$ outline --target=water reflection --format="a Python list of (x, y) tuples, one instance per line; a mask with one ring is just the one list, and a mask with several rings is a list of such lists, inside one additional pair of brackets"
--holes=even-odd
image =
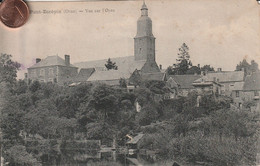
[(54, 152), (54, 151), (50, 153), (44, 154), (40, 157), (43, 166), (51, 166), (49, 165), (58, 166), (62, 166), (75, 165), (79, 166), (92, 165), (100, 165), (104, 166), (108, 165), (119, 166), (123, 165), (124, 166), (131, 166), (136, 165), (138, 166), (149, 165), (153, 164), (157, 165), (153, 156), (147, 155), (143, 155), (138, 153), (131, 155), (125, 153), (121, 153), (114, 151), (107, 152), (93, 151), (75, 151), (67, 150), (63, 149), (65, 150), (60, 150), (60, 152)]

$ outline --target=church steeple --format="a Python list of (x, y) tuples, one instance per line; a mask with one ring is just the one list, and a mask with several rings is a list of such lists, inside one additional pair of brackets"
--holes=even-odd
[(148, 16), (148, 9), (145, 3), (145, 1), (143, 1), (143, 4), (141, 10), (141, 16)]
[(148, 9), (145, 3), (144, 1), (141, 10), (141, 17), (138, 19), (137, 24), (137, 33), (134, 39), (135, 47), (135, 51), (134, 56), (135, 54), (135, 60), (142, 60), (151, 61), (155, 61), (155, 39), (152, 32), (152, 21), (148, 16)]

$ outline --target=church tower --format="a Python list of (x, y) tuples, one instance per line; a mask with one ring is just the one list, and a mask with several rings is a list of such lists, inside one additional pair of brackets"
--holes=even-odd
[(137, 33), (134, 39), (134, 52), (135, 60), (156, 61), (155, 60), (155, 38), (152, 33), (152, 21), (148, 16), (148, 9), (145, 3), (146, 2), (144, 2), (141, 9), (141, 16), (138, 20), (137, 23)]

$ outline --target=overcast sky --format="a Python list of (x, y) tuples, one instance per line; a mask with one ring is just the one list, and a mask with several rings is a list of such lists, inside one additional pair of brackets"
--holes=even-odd
[[(133, 56), (134, 43), (133, 38), (136, 34), (136, 22), (140, 15), (140, 9), (142, 5), (142, 1), (100, 1), (96, 2), (28, 2), (32, 11), (45, 10), (61, 10), (62, 13), (65, 9), (74, 10), (79, 10), (112, 9), (114, 12), (102, 13), (85, 13), (87, 12), (66, 14), (31, 14), (28, 23), (22, 27), (17, 29), (9, 29), (0, 23), (0, 53), (12, 54), (14, 59), (23, 64), (23, 71), (18, 74), (21, 79), (25, 68), (34, 64), (36, 58), (44, 58), (51, 55), (58, 55), (64, 58), (64, 54), (70, 54), (72, 63), (91, 60), (106, 59), (110, 57)], [(209, 64), (216, 68), (220, 67), (224, 70), (234, 70), (236, 65), (245, 57), (250, 61), (254, 58), (260, 65), (260, 7), (255, 0), (157, 0), (145, 0), (149, 11), (149, 15), (153, 22), (153, 33), (156, 38), (156, 60), (158, 64), (162, 64), (164, 68), (175, 63), (179, 47), (185, 42), (190, 48), (191, 60), (195, 66), (200, 62), (200, 65)]]

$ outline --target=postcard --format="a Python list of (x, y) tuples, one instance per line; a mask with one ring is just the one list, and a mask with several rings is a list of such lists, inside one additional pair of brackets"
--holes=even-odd
[[(259, 101), (260, 85), (260, 4), (255, 0), (219, 0), (215, 1), (199, 0), (127, 0), (125, 1), (102, 1), (52, 2), (26, 1), (29, 11), (28, 20), (23, 24), (11, 22), (19, 27), (8, 27), (3, 20), (9, 15), (1, 15), (0, 30), (1, 76), (0, 80), (1, 138), (1, 164), (50, 165), (173, 165), (260, 165), (259, 150), (257, 142), (259, 125), (257, 121), (260, 107)], [(20, 19), (24, 20), (24, 15), (17, 9)]]

